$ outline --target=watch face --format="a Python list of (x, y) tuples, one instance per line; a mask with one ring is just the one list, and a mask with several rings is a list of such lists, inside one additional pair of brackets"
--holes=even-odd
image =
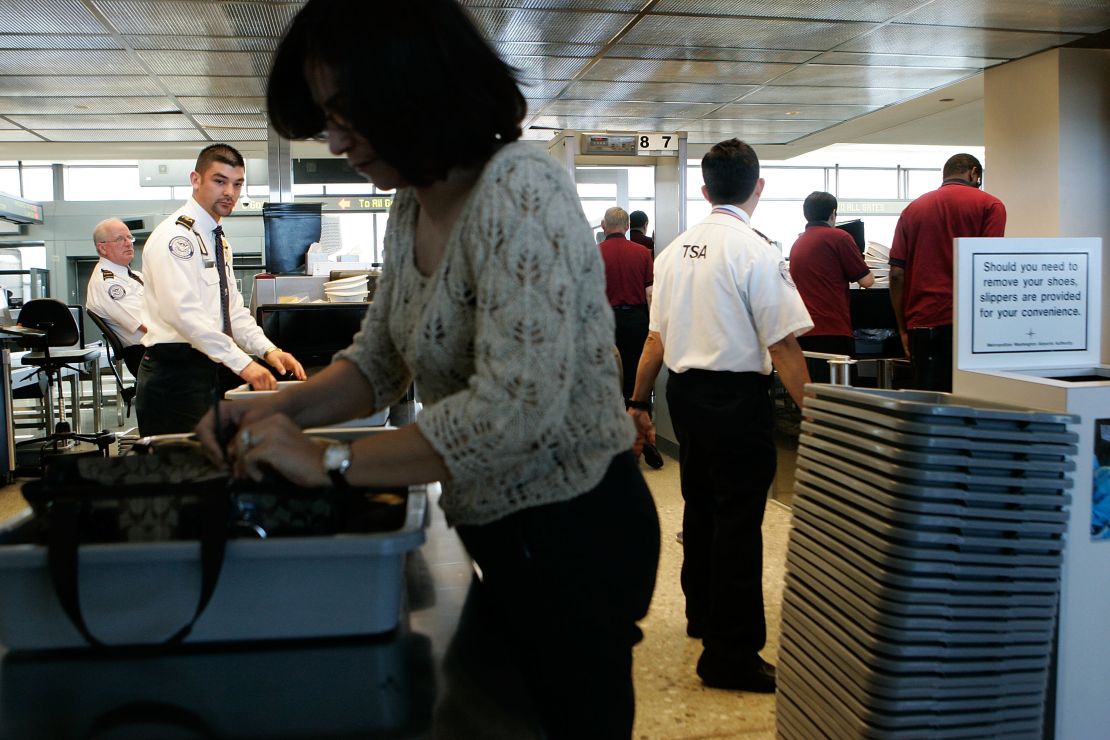
[(332, 443), (327, 446), (324, 455), (324, 466), (326, 471), (331, 472), (345, 473), (350, 464), (350, 448), (348, 444), (342, 443)]

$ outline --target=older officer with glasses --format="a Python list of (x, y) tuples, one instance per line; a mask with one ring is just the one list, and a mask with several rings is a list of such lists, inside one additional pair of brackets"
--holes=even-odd
[(86, 308), (104, 319), (119, 338), (124, 347), (123, 360), (130, 371), (136, 375), (144, 350), (141, 340), (147, 330), (141, 319), (144, 296), (144, 283), (141, 273), (131, 270), (130, 264), (135, 255), (134, 238), (127, 226), (118, 218), (109, 218), (97, 224), (93, 232), (93, 239), (100, 258), (89, 280), (86, 291)]

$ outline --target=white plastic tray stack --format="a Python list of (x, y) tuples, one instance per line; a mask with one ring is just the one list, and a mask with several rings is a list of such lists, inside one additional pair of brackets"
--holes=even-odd
[(788, 550), (778, 677), (777, 730), (781, 739), (1041, 737), (1063, 547), (1078, 435), (1066, 429), (1077, 417), (991, 405), (938, 393), (870, 390), (809, 385), (797, 462), (793, 525)]

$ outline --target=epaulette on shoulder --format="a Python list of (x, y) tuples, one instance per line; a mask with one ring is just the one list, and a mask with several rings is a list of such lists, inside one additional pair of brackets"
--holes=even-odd
[(112, 271), (105, 269), (101, 269), (102, 277), (104, 279), (111, 279), (115, 277)]
[(771, 239), (770, 239), (765, 235), (761, 232), (753, 227), (752, 230), (753, 232), (769, 244), (774, 246), (774, 244)]
[(175, 224), (183, 226), (187, 229), (192, 230), (195, 223), (195, 219), (183, 214), (176, 219)]

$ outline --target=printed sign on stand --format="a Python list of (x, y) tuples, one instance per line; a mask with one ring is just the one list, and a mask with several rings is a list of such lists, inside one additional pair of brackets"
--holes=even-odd
[(1074, 351), (1087, 349), (1087, 330), (1089, 257), (1083, 252), (1003, 253), (972, 254), (972, 353), (985, 353)]
[(956, 238), (954, 246), (954, 325), (957, 370), (1075, 367), (1100, 363), (1102, 242), (1096, 238), (1026, 237)]

